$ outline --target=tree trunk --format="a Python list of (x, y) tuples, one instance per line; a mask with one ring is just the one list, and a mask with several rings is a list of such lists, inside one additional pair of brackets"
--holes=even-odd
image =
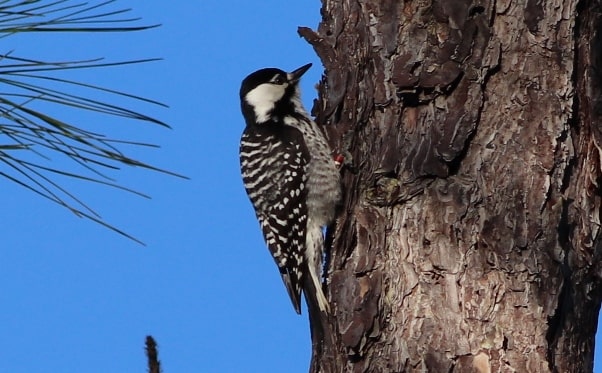
[(343, 173), (345, 197), (334, 231), (326, 288), (331, 305), (327, 334), (315, 351), (311, 372), (592, 372), (594, 340), (601, 297), (600, 194), (602, 141), (602, 104), (600, 66), (602, 62), (601, 7), (596, 1), (427, 0), (423, 1), (379, 0), (323, 0), (323, 19), (317, 31), (300, 27), (299, 32), (315, 48), (326, 69), (314, 110), (318, 123), (324, 124), (334, 150), (346, 156)]

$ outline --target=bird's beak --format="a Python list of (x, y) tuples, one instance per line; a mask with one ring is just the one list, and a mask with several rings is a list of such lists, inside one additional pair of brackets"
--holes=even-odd
[(297, 82), (305, 72), (309, 70), (309, 69), (312, 65), (312, 63), (309, 63), (287, 74), (288, 76), (289, 81), (293, 82)]

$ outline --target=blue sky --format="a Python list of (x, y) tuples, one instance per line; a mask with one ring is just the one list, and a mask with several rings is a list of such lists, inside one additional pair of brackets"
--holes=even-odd
[[(237, 1), (153, 2), (137, 0), (118, 0), (112, 9), (133, 8), (132, 15), (143, 17), (144, 24), (163, 24), (160, 28), (138, 33), (92, 35), (88, 34), (18, 35), (2, 39), (2, 54), (13, 49), (16, 55), (47, 60), (63, 60), (105, 57), (110, 61), (154, 57), (165, 58), (158, 63), (70, 73), (70, 77), (159, 100), (169, 105), (169, 109), (121, 100), (117, 101), (169, 123), (173, 130), (138, 122), (52, 110), (66, 120), (121, 138), (160, 144), (162, 149), (125, 148), (131, 156), (191, 177), (188, 181), (130, 167), (110, 175), (122, 184), (153, 196), (151, 200), (72, 180), (58, 178), (109, 222), (147, 243), (146, 248), (93, 223), (86, 221), (14, 184), (2, 181), (5, 240), (0, 255), (0, 305), (0, 372), (31, 373), (51, 371), (65, 373), (146, 372), (143, 342), (148, 333), (157, 339), (164, 372), (307, 372), (311, 352), (307, 319), (296, 315), (264, 243), (240, 180), (238, 165), (238, 140), (244, 124), (239, 111), (238, 91), (241, 80), (249, 73), (261, 67), (273, 66), (291, 70), (311, 61), (315, 65), (303, 78), (306, 105), (310, 108), (322, 67), (310, 46), (297, 36), (296, 26), (318, 27), (320, 3), (316, 1)], [(53, 165), (78, 169), (51, 154)]]

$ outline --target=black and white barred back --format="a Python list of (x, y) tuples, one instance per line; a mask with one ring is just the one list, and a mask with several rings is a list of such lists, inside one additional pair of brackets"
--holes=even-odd
[(321, 287), (321, 263), (324, 247), (322, 229), (332, 221), (340, 195), (339, 173), (332, 158), (330, 149), (323, 135), (302, 106), (298, 84), (299, 78), (311, 65), (307, 65), (290, 73), (271, 68), (259, 70), (244, 79), (240, 94), (242, 111), (247, 124), (242, 136), (240, 146), (241, 171), (245, 187), (253, 205), (267, 244), (278, 267), (296, 312), (300, 314), (300, 302), (301, 292), (315, 291), (314, 296), (321, 310), (328, 311), (328, 304)]

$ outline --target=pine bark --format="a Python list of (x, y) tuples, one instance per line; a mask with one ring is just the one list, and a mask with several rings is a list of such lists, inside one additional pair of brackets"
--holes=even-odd
[(316, 346), (311, 372), (592, 372), (594, 340), (601, 297), (600, 191), (602, 142), (602, 65), (601, 9), (598, 1), (488, 0), (323, 0), (322, 20), (317, 31), (300, 27), (299, 32), (314, 48), (326, 68), (313, 113), (325, 129), (336, 152), (345, 155), (343, 174), (345, 196), (332, 237), (326, 289), (332, 308), (323, 339)]

